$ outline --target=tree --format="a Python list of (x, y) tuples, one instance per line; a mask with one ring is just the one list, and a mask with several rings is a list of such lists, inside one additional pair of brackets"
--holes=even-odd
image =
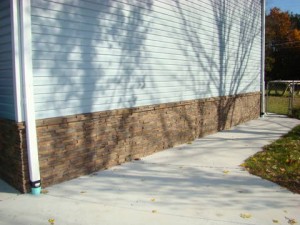
[(300, 29), (300, 15), (298, 14), (293, 14), (293, 12), (290, 16), (291, 21), (294, 29), (297, 28), (295, 29)]
[(300, 74), (299, 66), (300, 58), (300, 32), (299, 28), (300, 22), (300, 15), (295, 14), (291, 14), (287, 12), (283, 12), (278, 8), (272, 8), (269, 13), (266, 17), (266, 80), (283, 79), (296, 79)]

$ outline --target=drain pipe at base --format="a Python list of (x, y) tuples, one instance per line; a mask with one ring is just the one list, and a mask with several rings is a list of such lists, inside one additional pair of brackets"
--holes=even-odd
[(31, 191), (33, 195), (39, 195), (41, 191), (41, 184), (39, 163), (38, 154), (37, 134), (36, 129), (36, 123), (34, 103), (33, 86), (32, 60), (31, 37), (31, 8), (30, 1), (24, 0), (13, 0), (13, 1), (19, 9), (19, 27), (20, 35), (19, 42), (20, 46), (21, 70), (23, 95), (26, 132), (28, 163), (30, 179)]
[(261, 0), (261, 40), (261, 104), (260, 108), (261, 108), (260, 116), (263, 117), (265, 116), (265, 8), (266, 0)]

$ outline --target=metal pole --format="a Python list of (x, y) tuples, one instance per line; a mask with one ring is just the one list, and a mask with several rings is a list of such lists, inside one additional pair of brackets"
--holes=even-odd
[(291, 95), (292, 93), (291, 99), (292, 97), (291, 102), (291, 114), (293, 117), (294, 111), (294, 105), (295, 91), (295, 80), (293, 80), (292, 87), (292, 91)]
[(261, 116), (262, 118), (265, 114), (265, 0), (262, 0), (261, 4)]

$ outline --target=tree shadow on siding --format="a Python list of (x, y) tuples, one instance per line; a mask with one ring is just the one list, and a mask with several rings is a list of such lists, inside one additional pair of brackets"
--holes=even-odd
[[(216, 0), (211, 1), (214, 6), (214, 13), (216, 22), (218, 29), (218, 40), (220, 48), (219, 71), (219, 77), (220, 81), (219, 90), (219, 96), (230, 95), (235, 95), (239, 93), (245, 93), (253, 91), (253, 85), (260, 80), (260, 52), (258, 52), (259, 57), (255, 59), (258, 63), (257, 67), (256, 76), (252, 76), (248, 79), (249, 68), (253, 62), (253, 59), (250, 59), (250, 55), (253, 51), (253, 47), (255, 42), (261, 33), (260, 18), (260, 10), (257, 10), (257, 4), (253, 1), (248, 2), (243, 10), (239, 10), (237, 2), (231, 1), (224, 1), (220, 2)], [(230, 121), (233, 121), (235, 104), (235, 99), (232, 101), (222, 99), (218, 107), (219, 122), (218, 127), (218, 131), (229, 126), (226, 124), (227, 119), (231, 117)], [(233, 51), (231, 50), (232, 40), (230, 40), (233, 32), (239, 32), (238, 38), (233, 48), (235, 48)], [(232, 26), (237, 18), (236, 13), (240, 18), (236, 27)], [(255, 71), (250, 70), (250, 73), (255, 73)], [(222, 52), (222, 48), (226, 50)], [(228, 124), (231, 126), (236, 124)]]
[[(77, 114), (76, 116), (66, 116), (53, 126), (48, 126), (49, 134), (46, 139), (40, 142), (41, 174), (45, 176), (43, 183), (55, 183), (105, 168), (146, 155), (153, 152), (167, 148), (185, 141), (182, 137), (187, 137), (191, 140), (203, 134), (204, 120), (196, 121), (191, 120), (190, 115), (192, 109), (186, 106), (172, 110), (157, 106), (149, 106), (149, 110), (159, 112), (152, 117), (135, 107), (138, 101), (139, 91), (145, 88), (155, 88), (152, 64), (148, 63), (149, 50), (145, 44), (149, 32), (148, 27), (155, 18), (151, 17), (152, 0), (122, 2), (106, 0), (96, 4), (91, 1), (78, 3), (80, 7), (76, 7), (77, 3), (61, 4), (52, 12), (45, 10), (42, 18), (33, 17), (34, 23), (44, 23), (42, 27), (33, 26), (36, 49), (33, 56), (42, 63), (35, 67), (35, 76), (42, 76), (36, 82), (49, 82), (54, 88), (45, 90), (37, 88), (41, 95), (37, 100), (37, 104), (49, 113), (57, 116)], [(218, 43), (211, 52), (206, 50), (206, 45), (198, 31), (205, 28), (201, 20), (195, 18), (195, 12), (190, 13), (182, 8), (180, 1), (175, 1), (176, 9), (182, 24), (179, 46), (186, 63), (187, 79), (174, 74), (173, 79), (180, 83), (198, 99), (215, 96), (213, 90), (217, 90), (217, 96), (236, 94), (240, 88), (247, 65), (248, 45), (243, 38), (251, 32), (251, 28), (241, 26), (245, 36), (240, 36), (242, 50), (234, 52), (235, 57), (226, 55), (224, 49), (230, 48), (226, 38), (230, 37), (232, 26), (229, 21), (223, 21), (233, 8), (216, 1), (213, 16), (218, 32), (213, 38)], [(218, 130), (224, 129), (226, 119), (234, 106), (234, 102), (224, 101), (218, 105)], [(235, 82), (229, 79), (230, 58), (240, 58), (242, 66), (236, 63), (232, 75), (237, 77)], [(47, 9), (55, 3), (44, 1), (36, 10)], [(205, 109), (203, 103), (199, 103), (197, 113), (203, 117)], [(170, 119), (178, 118), (182, 125), (170, 124)], [(155, 97), (150, 90), (147, 97), (150, 103)], [(181, 100), (188, 100), (182, 92)], [(141, 138), (144, 144), (145, 149), (141, 149)], [(206, 74), (205, 79), (201, 79), (202, 74)], [(230, 80), (229, 90), (226, 82)], [(118, 111), (109, 111), (112, 109), (122, 109)], [(164, 72), (170, 76), (172, 72)], [(136, 116), (148, 117), (141, 119)], [(48, 50), (43, 52), (39, 48)], [(140, 123), (147, 123), (137, 127)], [(57, 101), (52, 104), (53, 98)], [(195, 10), (191, 6), (190, 11)]]
[[(209, 13), (205, 16), (213, 18), (212, 23), (208, 23), (204, 15), (194, 18), (197, 13), (195, 9), (200, 6), (201, 2), (191, 3), (197, 5), (197, 7), (191, 7), (187, 11), (181, 1), (176, 0), (176, 6), (178, 14), (182, 22), (182, 38), (186, 41), (180, 44), (183, 53), (197, 69), (190, 70), (189, 76), (194, 80), (196, 85), (193, 90), (196, 96), (202, 97), (220, 97), (220, 101), (215, 104), (218, 118), (215, 118), (217, 130), (222, 130), (231, 127), (233, 121), (236, 100), (235, 95), (238, 94), (257, 91), (257, 86), (259, 82), (259, 64), (260, 52), (258, 59), (254, 60), (249, 57), (254, 50), (253, 47), (256, 41), (260, 39), (260, 11), (254, 1), (246, 2), (243, 10), (236, 1), (227, 1), (209, 0), (210, 5), (205, 5), (211, 9), (212, 14)], [(205, 110), (199, 104), (199, 114), (202, 116)], [(204, 30), (208, 31), (205, 36), (198, 34)], [(196, 88), (200, 86), (206, 86), (200, 92)], [(204, 127), (204, 121), (201, 121), (200, 127)], [(199, 135), (203, 134), (203, 130), (199, 130)], [(233, 98), (229, 99), (224, 96), (232, 96)], [(251, 66), (254, 62), (258, 67)], [(208, 13), (203, 8), (204, 13)], [(225, 121), (231, 121), (229, 124)]]
[[(47, 113), (39, 112), (41, 116), (46, 115), (64, 116), (46, 128), (49, 136), (39, 142), (41, 165), (42, 182), (46, 185), (56, 183), (130, 160), (135, 157), (132, 152), (136, 144), (133, 135), (135, 129), (132, 124), (137, 119), (132, 116), (131, 107), (135, 106), (137, 101), (137, 92), (146, 86), (146, 80), (150, 81), (151, 66), (146, 65), (147, 57), (147, 50), (144, 45), (148, 30), (148, 22), (144, 20), (144, 16), (151, 13), (152, 0), (123, 2), (106, 0), (99, 2), (86, 2), (58, 4), (46, 1), (37, 5), (33, 11), (34, 52), (33, 58), (41, 63), (35, 65), (36, 84), (38, 95), (36, 104)], [(49, 83), (48, 88), (38, 87), (39, 83)], [(113, 109), (124, 109), (117, 112), (109, 111)], [(56, 9), (50, 12), (49, 8)], [(141, 71), (147, 70), (146, 74)]]

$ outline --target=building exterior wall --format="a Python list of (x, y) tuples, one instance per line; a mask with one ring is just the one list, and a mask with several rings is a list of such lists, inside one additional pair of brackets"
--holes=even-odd
[(228, 0), (193, 0), (189, 1), (181, 0), (174, 1), (154, 0), (133, 1), (117, 0), (91, 0), (87, 1), (77, 0), (32, 0), (32, 8), (31, 12), (32, 28), (33, 69), (36, 116), (39, 119), (118, 109), (231, 95), (260, 91), (261, 14), (261, 0), (242, 1)]
[[(44, 187), (157, 152), (170, 147), (188, 142), (200, 137), (258, 117), (260, 112), (260, 93), (261, 21), (260, 1), (208, 0), (173, 1), (153, 0), (134, 1), (62, 0), (31, 0), (32, 58), (38, 145), (42, 185)], [(25, 126), (23, 122), (16, 122), (3, 119), (0, 123), (0, 177), (23, 192), (29, 191), (28, 161), (27, 156)], [(9, 115), (14, 115), (13, 90), (12, 80), (12, 107)], [(0, 2), (0, 9), (4, 7), (5, 3)], [(0, 66), (9, 64), (4, 60)]]
[(14, 92), (13, 76), (12, 45), (11, 19), (10, 4), (10, 0), (4, 0), (0, 2), (0, 21), (1, 19), (0, 27), (0, 58), (0, 118), (10, 119), (11, 120), (15, 120)]

